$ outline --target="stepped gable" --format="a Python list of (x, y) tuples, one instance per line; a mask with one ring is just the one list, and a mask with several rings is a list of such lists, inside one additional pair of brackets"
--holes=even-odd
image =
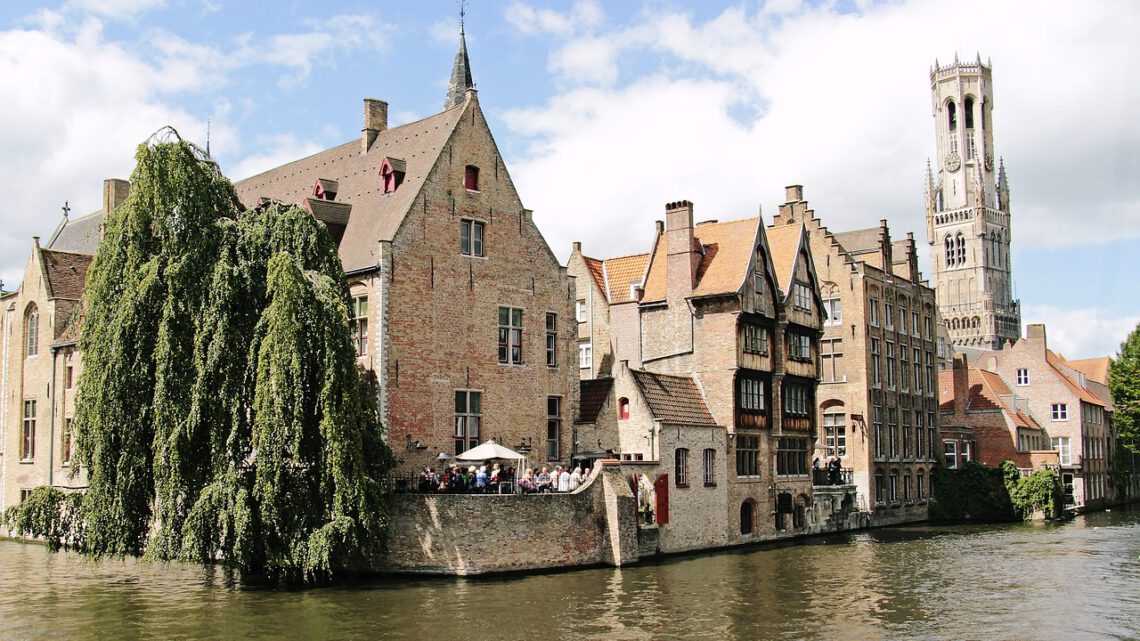
[(580, 380), (580, 395), (579, 422), (588, 423), (596, 422), (599, 414), (613, 388), (614, 379), (610, 378), (602, 378), (598, 379)]
[[(336, 203), (352, 205), (339, 253), (344, 270), (350, 272), (375, 268), (378, 258), (378, 240), (392, 240), (451, 136), (468, 103), (464, 104), (421, 120), (381, 131), (366, 153), (361, 153), (361, 141), (357, 139), (234, 183), (239, 199), (247, 207), (254, 207), (262, 196), (288, 203), (300, 203), (313, 195), (313, 187), (320, 178), (337, 182)], [(407, 164), (403, 183), (394, 191), (385, 195), (379, 171), (385, 157), (400, 158)]]
[[(749, 218), (734, 221), (697, 223), (693, 229), (695, 240), (700, 245), (702, 255), (696, 271), (696, 282), (692, 293), (693, 297), (735, 294), (746, 280), (760, 218)], [(656, 243), (645, 285), (645, 292), (642, 303), (665, 302), (667, 289), (667, 250), (663, 233)]]
[(104, 218), (104, 213), (100, 210), (88, 215), (74, 219), (65, 219), (57, 229), (47, 244), (48, 249), (64, 252), (93, 255), (98, 247), (100, 240), (100, 231)]
[(631, 373), (654, 418), (666, 423), (686, 425), (717, 426), (697, 386), (691, 377), (666, 375), (631, 369)]

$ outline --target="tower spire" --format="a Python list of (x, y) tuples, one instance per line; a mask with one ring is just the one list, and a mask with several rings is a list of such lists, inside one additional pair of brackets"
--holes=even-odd
[(465, 39), (464, 17), (465, 13), (465, 2), (460, 0), (460, 29), (458, 49), (454, 59), (450, 82), (444, 106), (444, 110), (450, 109), (464, 103), (466, 90), (474, 87)]

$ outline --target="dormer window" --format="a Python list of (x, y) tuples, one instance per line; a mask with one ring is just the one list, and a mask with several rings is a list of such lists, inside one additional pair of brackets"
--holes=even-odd
[(467, 165), (465, 169), (465, 186), (468, 191), (479, 191), (479, 167), (472, 165)]
[(338, 190), (338, 181), (329, 179), (320, 178), (315, 183), (313, 189), (313, 197), (317, 199), (329, 201), (335, 201)]
[(406, 172), (406, 164), (402, 159), (385, 157), (381, 164), (380, 173), (383, 185), (383, 193), (387, 194), (395, 192), (402, 183)]

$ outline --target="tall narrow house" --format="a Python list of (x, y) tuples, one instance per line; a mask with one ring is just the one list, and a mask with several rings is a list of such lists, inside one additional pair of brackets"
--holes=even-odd
[(957, 61), (944, 67), (935, 62), (930, 78), (937, 153), (933, 169), (928, 161), (925, 189), (927, 232), (938, 304), (952, 344), (985, 349), (1000, 349), (1005, 342), (1019, 339), (1021, 321), (1020, 304), (1012, 294), (1010, 195), (1004, 165), (996, 154), (993, 139), (993, 91), (991, 67), (979, 58), (971, 64)]

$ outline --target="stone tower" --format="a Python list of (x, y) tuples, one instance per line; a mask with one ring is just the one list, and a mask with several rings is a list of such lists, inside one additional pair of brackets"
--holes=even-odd
[(952, 344), (999, 350), (1006, 340), (1016, 340), (1020, 334), (1020, 304), (1012, 295), (1009, 192), (1003, 162), (995, 160), (992, 113), (993, 109), (992, 68), (978, 56), (976, 61), (940, 66), (936, 60), (930, 75), (932, 107), (937, 145), (936, 172), (928, 159), (925, 184), (927, 232), (938, 304)]

